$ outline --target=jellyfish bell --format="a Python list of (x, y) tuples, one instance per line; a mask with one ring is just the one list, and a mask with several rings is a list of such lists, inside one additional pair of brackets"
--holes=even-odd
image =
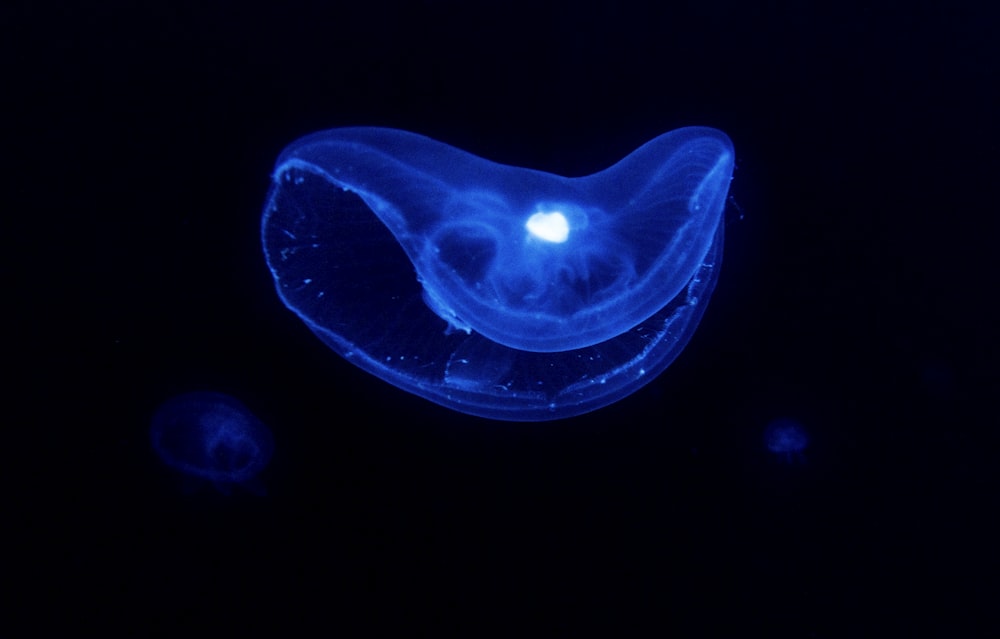
[(268, 465), (273, 453), (274, 443), (270, 430), (252, 414), (242, 402), (228, 395), (208, 392), (196, 392), (179, 395), (166, 401), (157, 410), (150, 425), (150, 439), (155, 452), (166, 465), (190, 479), (210, 482), (223, 493), (228, 493), (232, 486), (240, 486), (252, 492), (260, 493), (263, 488), (256, 476)]
[(494, 163), (430, 139), (400, 130), (373, 128), (336, 129), (310, 135), (290, 145), (279, 157), (261, 226), (265, 254), (281, 299), (329, 346), (365, 370), (401, 388), (458, 411), (496, 419), (527, 421), (568, 417), (600, 408), (631, 394), (667, 367), (687, 344), (705, 309), (721, 267), (724, 207), (733, 168), (733, 147), (726, 135), (711, 128), (691, 127), (660, 135), (608, 169), (590, 176), (571, 178)]
[(765, 444), (769, 452), (773, 453), (785, 462), (792, 463), (804, 460), (804, 452), (808, 444), (808, 435), (800, 423), (792, 419), (780, 418), (770, 422), (765, 429), (764, 434)]

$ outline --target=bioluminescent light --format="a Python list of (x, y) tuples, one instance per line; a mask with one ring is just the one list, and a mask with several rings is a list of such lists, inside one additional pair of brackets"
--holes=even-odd
[(601, 408), (634, 392), (668, 367), (689, 340), (706, 307), (720, 269), (723, 241), (723, 211), (734, 166), (734, 148), (725, 133), (693, 126), (660, 135), (606, 170), (585, 177), (569, 178), (533, 170), (497, 164), (420, 135), (384, 128), (343, 128), (308, 135), (287, 147), (278, 159), (263, 217), (261, 239), (281, 299), (331, 348), (361, 368), (405, 390), (460, 412), (502, 420), (531, 421), (568, 417)]

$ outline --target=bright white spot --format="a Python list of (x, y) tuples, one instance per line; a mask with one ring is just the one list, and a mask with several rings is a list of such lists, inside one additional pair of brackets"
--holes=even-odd
[(526, 228), (531, 234), (540, 239), (554, 243), (563, 243), (568, 239), (569, 227), (568, 222), (563, 213), (556, 211), (554, 212), (538, 212), (532, 215), (528, 220), (526, 224)]

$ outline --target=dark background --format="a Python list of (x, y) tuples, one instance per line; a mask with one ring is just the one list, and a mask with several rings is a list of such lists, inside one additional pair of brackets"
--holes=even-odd
[[(337, 2), (259, 6), (181, 1), (155, 3), (8, 3), (2, 10), (9, 189), (7, 227), (9, 448), (4, 634), (23, 636), (57, 625), (81, 633), (193, 636), (210, 632), (337, 636), (571, 636), (788, 637), (991, 636), (997, 625), (997, 326), (998, 21), (973, 3), (742, 3), (722, 1), (626, 3)], [(498, 423), (454, 413), (382, 383), (341, 360), (280, 304), (261, 254), (258, 223), (273, 163), (283, 146), (310, 131), (349, 125), (389, 126), (418, 132), (497, 161), (575, 176), (602, 169), (661, 132), (693, 124), (727, 131), (738, 150), (721, 278), (702, 324), (680, 358), (654, 382), (618, 404), (580, 418), (541, 424)], [(187, 489), (156, 459), (148, 443), (148, 421), (161, 401), (194, 389), (229, 393), (246, 403), (275, 433), (277, 453), (262, 478), (268, 494)], [(801, 421), (811, 440), (803, 456), (789, 462), (764, 448), (763, 428), (778, 417)]]

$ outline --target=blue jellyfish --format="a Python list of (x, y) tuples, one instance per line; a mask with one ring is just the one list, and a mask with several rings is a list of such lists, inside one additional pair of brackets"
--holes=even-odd
[(153, 448), (166, 465), (190, 477), (209, 481), (227, 495), (231, 486), (239, 485), (253, 492), (262, 492), (255, 478), (271, 459), (274, 443), (270, 430), (254, 416), (246, 406), (234, 398), (223, 394), (207, 392), (197, 392), (176, 396), (160, 406), (152, 419), (150, 435)]
[(610, 405), (650, 382), (676, 358), (692, 336), (714, 288), (722, 260), (724, 208), (734, 165), (734, 151), (728, 136), (714, 129), (691, 126), (661, 135), (607, 169), (586, 177), (570, 178), (495, 163), (416, 134), (384, 128), (345, 128), (316, 133), (292, 143), (279, 157), (261, 223), (264, 252), (281, 300), (329, 347), (364, 370), (407, 391), (460, 412), (501, 420), (534, 421), (569, 417)]
[(798, 462), (804, 462), (804, 451), (808, 443), (808, 438), (802, 426), (796, 421), (789, 419), (778, 419), (771, 422), (765, 429), (764, 437), (766, 446), (769, 451), (777, 455), (787, 463)]

